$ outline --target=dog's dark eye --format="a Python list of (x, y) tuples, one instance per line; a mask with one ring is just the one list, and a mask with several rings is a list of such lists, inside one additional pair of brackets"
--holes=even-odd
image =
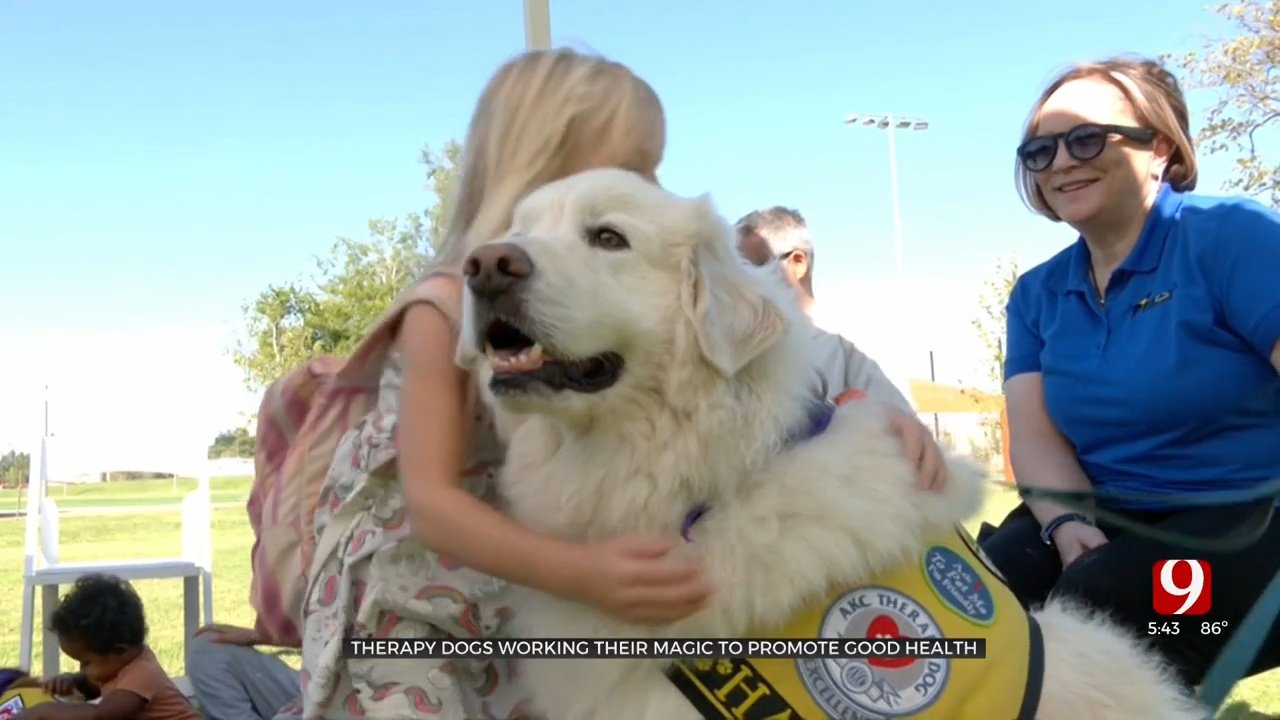
[(622, 250), (631, 248), (627, 239), (622, 233), (612, 228), (603, 226), (588, 229), (587, 240), (590, 246), (606, 250)]

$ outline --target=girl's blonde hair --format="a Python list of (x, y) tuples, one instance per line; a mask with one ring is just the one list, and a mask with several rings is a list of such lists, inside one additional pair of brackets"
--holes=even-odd
[(543, 184), (595, 167), (617, 167), (653, 177), (665, 148), (665, 114), (654, 89), (621, 64), (567, 49), (528, 51), (503, 64), (482, 92), (471, 120), (463, 152), (462, 165), (446, 231), (431, 265), (436, 270), (458, 270), (471, 249), (506, 232), (515, 207), (523, 197)]
[[(1053, 93), (1069, 82), (1080, 79), (1097, 78), (1110, 82), (1122, 91), (1131, 104), (1139, 123), (1172, 143), (1174, 149), (1164, 172), (1163, 180), (1179, 191), (1189, 191), (1195, 188), (1198, 174), (1195, 150), (1189, 127), (1187, 103), (1176, 77), (1157, 61), (1139, 57), (1119, 56), (1096, 62), (1079, 64), (1063, 73), (1042, 92), (1024, 128), (1022, 142), (1032, 137), (1037, 131), (1043, 105)], [(1046, 203), (1033, 174), (1018, 161), (1016, 167), (1016, 181), (1020, 196), (1030, 209), (1055, 221), (1061, 220)]]

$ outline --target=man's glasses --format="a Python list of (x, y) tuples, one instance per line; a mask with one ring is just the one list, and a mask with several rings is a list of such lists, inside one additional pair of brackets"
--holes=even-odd
[(1037, 136), (1028, 139), (1017, 147), (1017, 156), (1028, 171), (1036, 173), (1045, 171), (1053, 164), (1060, 144), (1064, 145), (1069, 155), (1078, 161), (1089, 161), (1099, 156), (1105, 148), (1109, 136), (1114, 134), (1144, 143), (1153, 141), (1157, 135), (1153, 131), (1138, 127), (1088, 123), (1078, 125), (1064, 132)]
[(774, 256), (765, 255), (750, 257), (744, 256), (743, 259), (757, 267), (762, 267), (771, 262), (783, 263), (790, 259), (799, 249), (793, 249), (780, 254), (772, 255)]

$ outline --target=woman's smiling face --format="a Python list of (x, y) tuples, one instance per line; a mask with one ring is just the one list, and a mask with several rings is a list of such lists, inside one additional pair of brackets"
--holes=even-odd
[[(1143, 207), (1158, 185), (1169, 155), (1167, 142), (1141, 142), (1116, 134), (1106, 134), (1104, 147), (1096, 157), (1081, 161), (1068, 152), (1060, 138), (1051, 164), (1033, 177), (1047, 204), (1063, 220), (1077, 229), (1100, 220)], [(1067, 82), (1050, 95), (1040, 109), (1035, 136), (1065, 133), (1082, 124), (1112, 125), (1142, 129), (1132, 104), (1118, 86), (1102, 78), (1090, 77)]]

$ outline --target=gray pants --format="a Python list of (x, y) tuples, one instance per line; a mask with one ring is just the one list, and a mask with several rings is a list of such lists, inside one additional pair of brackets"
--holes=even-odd
[(208, 720), (273, 720), (284, 706), (299, 698), (301, 692), (298, 672), (287, 665), (277, 657), (248, 647), (212, 642), (206, 633), (191, 640), (187, 674), (204, 717)]

